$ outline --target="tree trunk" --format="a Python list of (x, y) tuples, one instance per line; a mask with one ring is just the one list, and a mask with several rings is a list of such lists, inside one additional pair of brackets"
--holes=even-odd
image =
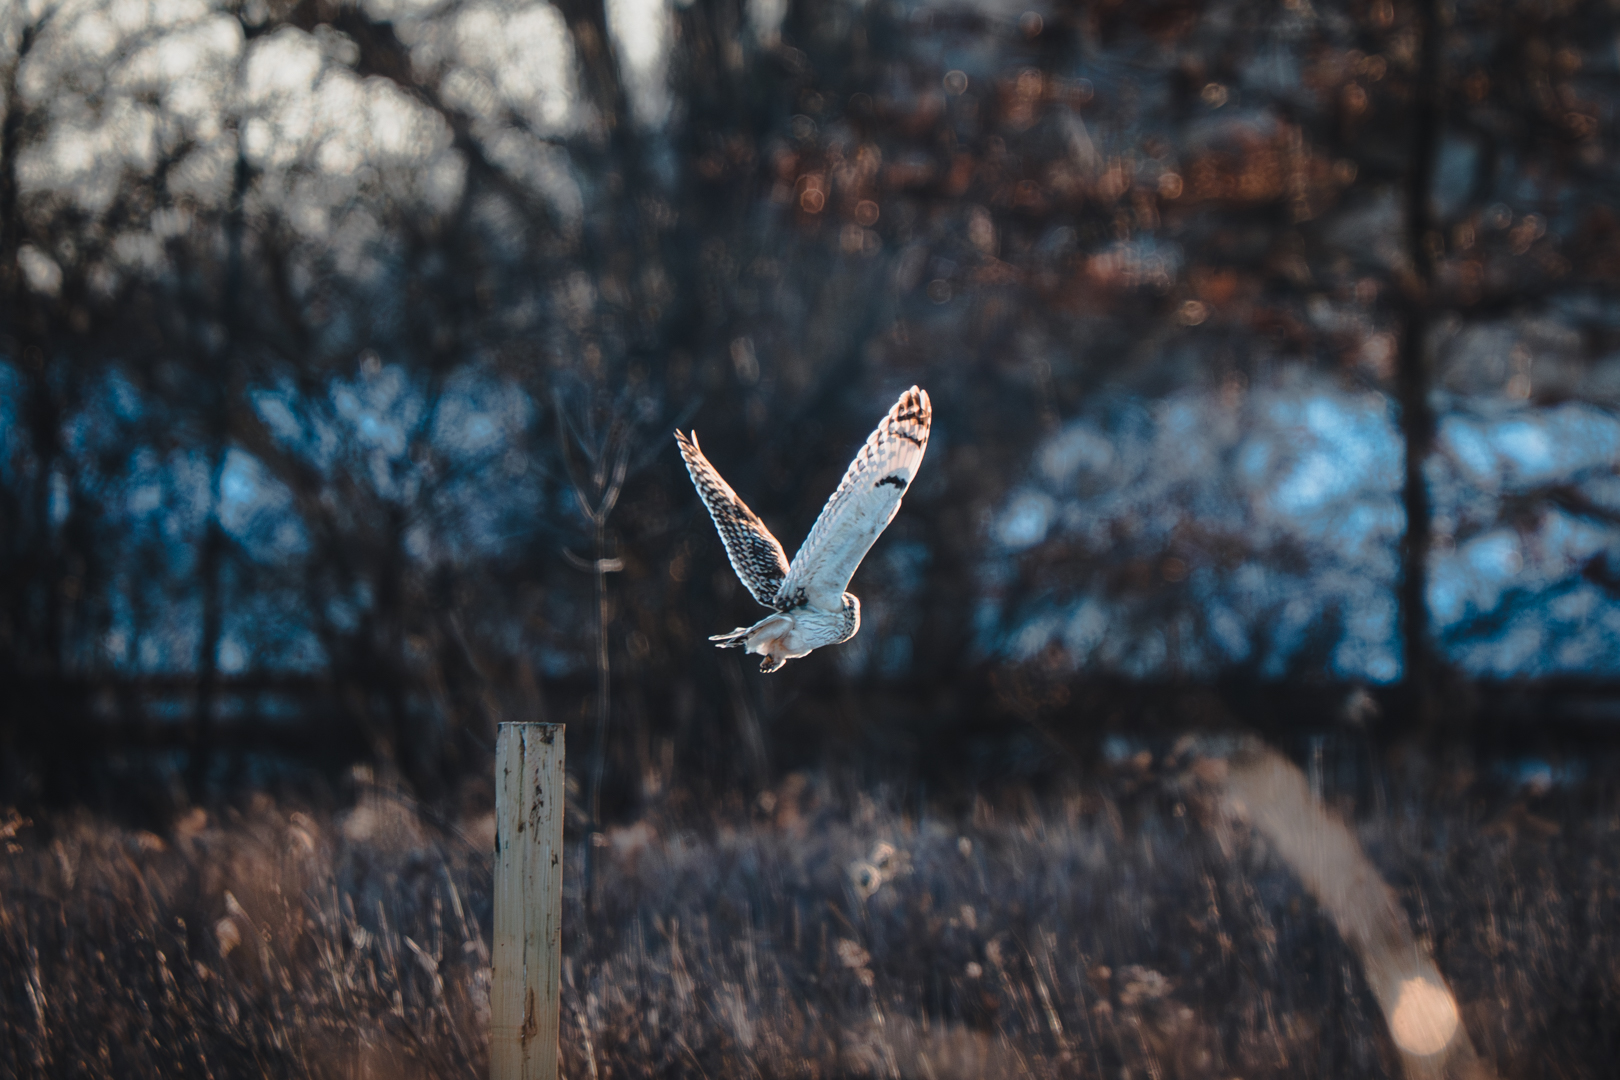
[(1435, 280), (1435, 254), (1441, 242), (1432, 208), (1432, 190), (1440, 135), (1441, 73), (1439, 0), (1417, 0), (1419, 63), (1414, 91), (1412, 143), (1405, 188), (1406, 238), (1412, 274), (1397, 370), (1399, 419), (1405, 450), (1405, 471), (1402, 498), (1406, 524), (1400, 559), (1399, 599), (1404, 695), (1409, 721), (1425, 726), (1432, 718), (1434, 672), (1427, 604), (1427, 567), (1432, 535), (1432, 507), (1424, 469), (1432, 448), (1436, 423), (1430, 396), (1431, 379), (1428, 346)]

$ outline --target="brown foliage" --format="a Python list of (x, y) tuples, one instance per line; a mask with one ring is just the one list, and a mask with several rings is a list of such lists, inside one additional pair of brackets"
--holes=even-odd
[[(964, 1076), (1338, 1077), (1387, 1075), (1397, 1063), (1354, 956), (1264, 843), (1243, 833), (1215, 835), (1180, 781), (1144, 752), (1046, 801), (1014, 789), (951, 814), (904, 812), (876, 797), (797, 775), (752, 803), (709, 816), (661, 812), (599, 836), (602, 909), (587, 920), (574, 877), (565, 895), (564, 1070), (569, 1077)], [(0, 1074), (48, 1076), (482, 1076), (488, 1003), (489, 818), (471, 816), (455, 830), (432, 825), (398, 795), (377, 789), (337, 816), (290, 811), (262, 798), (216, 819), (196, 810), (159, 835), (74, 816), (14, 825), (0, 862)], [(1505, 1076), (1603, 1076), (1612, 1060), (1617, 953), (1612, 793), (1556, 788), (1510, 792), (1460, 776), (1411, 777), (1414, 787), (1358, 832), (1457, 993), (1471, 1038)]]

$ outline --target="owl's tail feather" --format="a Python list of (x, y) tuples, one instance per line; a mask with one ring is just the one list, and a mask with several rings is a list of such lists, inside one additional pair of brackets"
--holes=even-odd
[(716, 643), (718, 647), (723, 648), (744, 647), (747, 643), (747, 639), (754, 627), (741, 627), (725, 634), (710, 636), (709, 640)]

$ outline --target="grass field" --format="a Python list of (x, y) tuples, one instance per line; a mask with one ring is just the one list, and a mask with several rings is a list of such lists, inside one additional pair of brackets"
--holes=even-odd
[[(702, 815), (677, 801), (599, 837), (595, 904), (581, 896), (580, 839), (570, 835), (562, 1009), (563, 1071), (571, 1080), (642, 1077), (1346, 1077), (1399, 1075), (1400, 1061), (1356, 959), (1314, 901), (1258, 835), (1215, 829), (1178, 777), (1145, 759), (1126, 760), (1061, 792), (1008, 791), (962, 803), (960, 813), (922, 812), (879, 791), (847, 791), (823, 778), (794, 775), (755, 801)], [(473, 810), (451, 826), (432, 823), (403, 798), (373, 787), (352, 808), (325, 814), (253, 797), (225, 812), (190, 811), (158, 834), (73, 814), (31, 822), (0, 816), (0, 1076), (190, 1077), (470, 1077), (486, 1075), (492, 818)], [(1451, 985), (1480, 1056), (1506, 1077), (1609, 1076), (1620, 1052), (1620, 803), (1606, 783), (1530, 789), (1454, 772), (1409, 771), (1405, 782), (1386, 777), (1379, 810), (1356, 819), (1355, 832)]]

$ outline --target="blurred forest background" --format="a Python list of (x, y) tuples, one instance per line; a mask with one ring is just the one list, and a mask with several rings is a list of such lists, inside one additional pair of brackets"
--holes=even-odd
[[(1405, 733), (1508, 720), (1602, 723), (1620, 716), (1620, 361), (1620, 19), (1611, 0), (1254, 0), (935, 4), (899, 0), (12, 0), (0, 20), (0, 802), (149, 798), (172, 806), (319, 768), (383, 762), (430, 802), (487, 767), (500, 720), (568, 722), (576, 770), (602, 746), (610, 811), (667, 791), (745, 789), (788, 767), (841, 759), (871, 771), (1041, 767), (1058, 740), (1216, 714), (1259, 726), (1349, 720)], [(671, 430), (695, 425), (713, 462), (793, 550), (875, 420), (913, 382), (933, 395), (933, 446), (902, 511), (855, 579), (864, 631), (767, 679), (704, 638), (755, 618), (673, 449)]]

